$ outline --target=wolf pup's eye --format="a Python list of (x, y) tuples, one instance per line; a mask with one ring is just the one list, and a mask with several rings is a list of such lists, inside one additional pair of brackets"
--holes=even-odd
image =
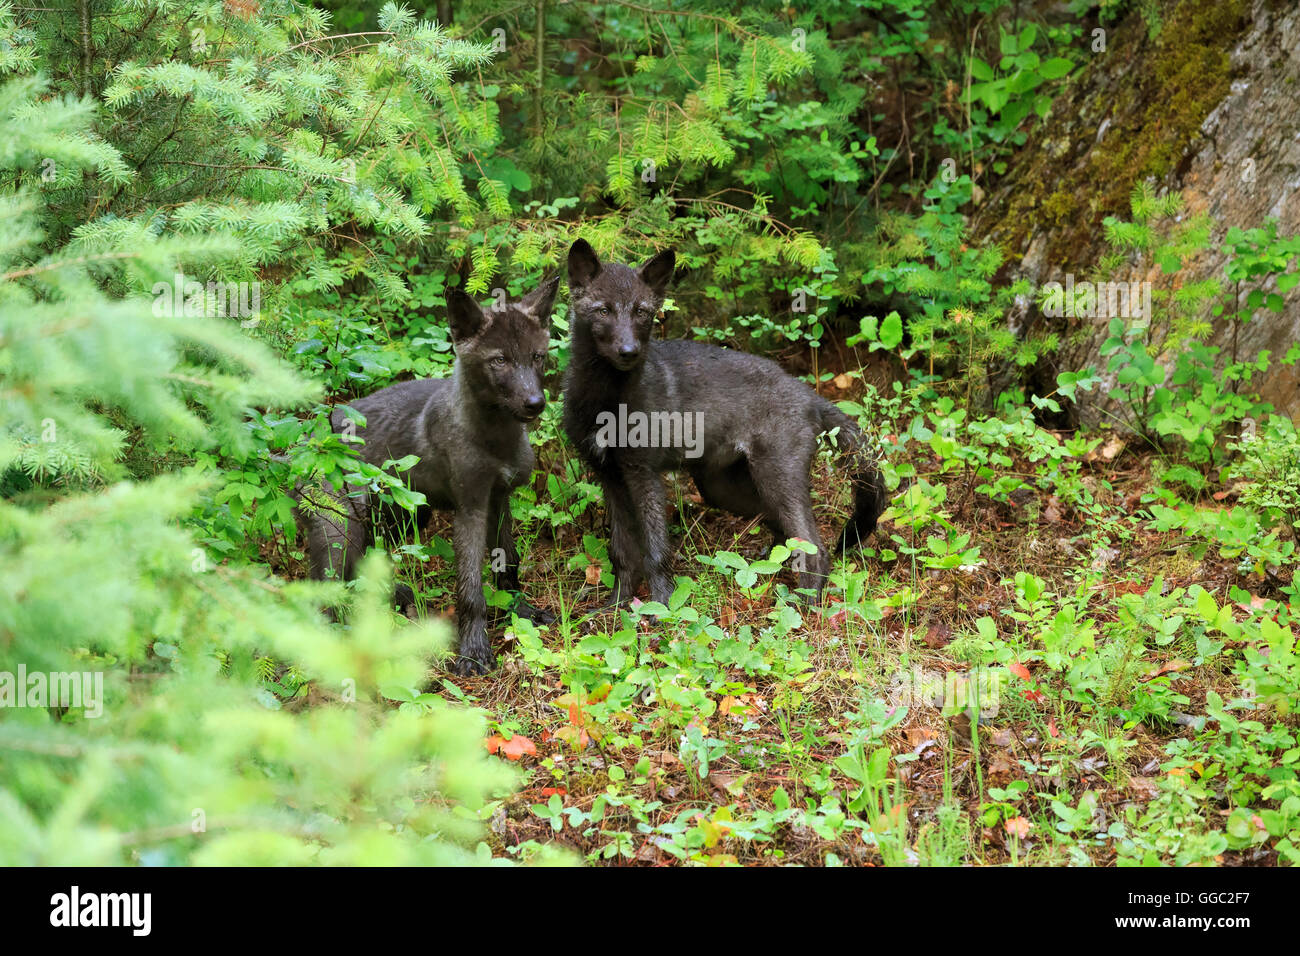
[(540, 362), (544, 359), (545, 353), (541, 351), (535, 351), (533, 354), (533, 360), (535, 363)]
[(497, 368), (503, 367), (506, 363), (504, 356), (493, 356), (489, 361), (489, 363), (492, 367)]
[(597, 311), (602, 317), (607, 316), (611, 313), (607, 306), (600, 306)]

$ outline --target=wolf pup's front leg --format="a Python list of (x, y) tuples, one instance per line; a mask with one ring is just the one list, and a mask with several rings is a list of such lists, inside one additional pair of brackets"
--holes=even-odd
[(457, 601), (458, 655), (453, 668), (460, 676), (484, 675), (492, 669), (494, 659), (487, 636), (487, 609), (483, 591), (483, 569), (487, 540), (488, 502), (485, 498), (482, 502), (464, 503), (457, 509), (453, 523), (454, 555), (456, 569)]
[(635, 510), (623, 484), (606, 480), (602, 485), (610, 523), (610, 535), (609, 554), (615, 578), (614, 588), (601, 606), (608, 608), (626, 605), (634, 599), (644, 578), (644, 562)]
[(667, 606), (673, 590), (673, 580), (670, 572), (672, 555), (669, 539), (666, 515), (667, 502), (662, 479), (655, 470), (643, 467), (628, 467), (624, 474), (629, 494), (634, 507), (641, 532), (645, 571), (648, 578), (652, 600)]
[(538, 625), (549, 625), (555, 623), (556, 617), (548, 611), (536, 607), (530, 603), (522, 591), (519, 576), (519, 557), (513, 534), (512, 519), (509, 506), (509, 492), (494, 493), (489, 519), (491, 527), (495, 533), (491, 556), (494, 588), (506, 590), (514, 596), (513, 613)]

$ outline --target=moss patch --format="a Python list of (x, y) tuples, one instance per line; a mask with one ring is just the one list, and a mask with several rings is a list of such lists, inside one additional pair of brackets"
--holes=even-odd
[(1230, 74), (1229, 44), (1243, 28), (1250, 4), (1245, 0), (1205, 5), (1187, 2), (1181, 4), (1175, 17), (1167, 21), (1152, 50), (1152, 83), (1141, 98), (1144, 108), (1120, 150), (1102, 152), (1096, 167), (1099, 174), (1126, 178), (1125, 195), (1133, 182), (1148, 176), (1162, 179), (1176, 168), (1207, 115), (1229, 92)]
[[(1048, 121), (1013, 164), (995, 198), (976, 220), (976, 233), (998, 243), (1011, 261), (1019, 258), (1031, 233), (1047, 225), (1046, 265), (1051, 268), (1078, 266), (1092, 261), (1104, 217), (1126, 213), (1133, 184), (1150, 176), (1160, 181), (1175, 172), (1189, 151), (1204, 119), (1228, 94), (1231, 79), (1229, 50), (1249, 24), (1250, 0), (1231, 0), (1210, 4), (1181, 0), (1162, 15), (1163, 29), (1151, 40), (1137, 17), (1108, 31), (1108, 48), (1058, 100)], [(1066, 182), (1090, 184), (1086, 193), (1061, 188)], [(1105, 123), (1105, 131), (1098, 142), (1098, 132)]]

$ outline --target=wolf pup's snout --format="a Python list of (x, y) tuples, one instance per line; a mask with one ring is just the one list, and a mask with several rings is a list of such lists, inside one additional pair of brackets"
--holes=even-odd
[(546, 400), (544, 395), (539, 391), (536, 393), (528, 396), (523, 403), (523, 410), (531, 417), (536, 417), (543, 411), (546, 405)]

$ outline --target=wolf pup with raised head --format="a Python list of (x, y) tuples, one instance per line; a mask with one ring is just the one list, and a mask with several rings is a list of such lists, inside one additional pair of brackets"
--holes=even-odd
[(628, 600), (648, 576), (652, 600), (666, 604), (673, 587), (662, 472), (688, 470), (706, 503), (743, 516), (760, 518), (778, 541), (796, 537), (819, 547), (816, 555), (800, 555), (798, 586), (821, 594), (831, 563), (813, 517), (809, 476), (819, 434), (834, 430), (837, 447), (853, 457), (854, 511), (840, 535), (837, 550), (857, 545), (874, 530), (887, 498), (858, 426), (836, 407), (766, 358), (693, 341), (651, 339), (651, 329), (674, 269), (675, 253), (665, 249), (637, 269), (614, 263), (602, 264), (588, 242), (578, 239), (569, 250), (571, 353), (564, 394), (563, 428), (602, 485), (611, 526), (610, 555), (617, 582), (612, 604)]
[[(485, 311), (459, 288), (448, 291), (447, 301), (456, 360), (451, 378), (400, 382), (349, 404), (367, 423), (355, 431), (364, 442), (358, 453), (375, 466), (414, 454), (420, 461), (404, 474), (411, 487), (425, 496), (427, 504), (416, 513), (417, 527), (424, 527), (432, 508), (453, 510), (459, 654), (455, 667), (459, 674), (487, 673), (494, 662), (487, 635), (487, 611), (483, 593), (483, 564), (491, 553), (494, 586), (518, 593), (518, 556), (511, 527), (510, 492), (528, 480), (535, 463), (525, 424), (538, 418), (546, 403), (542, 379), (548, 347), (550, 318), (559, 276), (550, 279), (522, 299)], [(366, 494), (344, 495), (327, 486), (327, 507), (298, 511), (305, 520), (312, 577), (323, 579), (329, 571), (350, 580), (379, 523), (394, 528), (401, 516), (374, 512)], [(514, 611), (536, 623), (551, 624), (555, 618), (518, 595)], [(400, 585), (394, 601), (404, 607), (415, 602), (409, 587)], [(334, 430), (342, 433), (348, 420), (341, 409), (331, 415)]]

